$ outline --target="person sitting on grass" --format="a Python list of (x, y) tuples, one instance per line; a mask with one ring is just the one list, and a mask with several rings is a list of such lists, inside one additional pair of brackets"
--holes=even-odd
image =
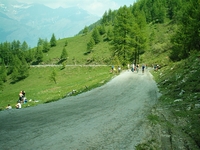
[(16, 109), (21, 109), (21, 101), (17, 101), (19, 102), (16, 104)]
[(6, 109), (12, 109), (12, 108), (9, 103), (8, 106), (7, 105)]

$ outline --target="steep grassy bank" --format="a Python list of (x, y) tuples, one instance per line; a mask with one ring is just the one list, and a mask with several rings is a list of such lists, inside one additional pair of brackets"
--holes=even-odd
[(149, 136), (146, 142), (139, 144), (137, 148), (138, 150), (145, 149), (179, 149), (183, 150), (188, 149), (200, 149), (200, 132), (199, 128), (200, 120), (200, 71), (199, 67), (200, 65), (200, 52), (193, 52), (189, 58), (178, 62), (172, 62), (169, 57), (170, 51), (172, 46), (170, 40), (177, 26), (170, 22), (167, 22), (163, 24), (149, 24), (148, 28), (149, 38), (149, 45), (145, 53), (141, 57), (141, 62), (147, 63), (149, 67), (153, 64), (158, 64), (162, 67), (157, 71), (152, 71), (153, 76), (157, 83), (160, 91), (162, 95), (158, 100), (157, 104), (152, 110), (152, 112), (147, 118), (149, 126)]
[(200, 148), (200, 132), (199, 128), (200, 120), (200, 78), (200, 68), (199, 70), (200, 62), (200, 53), (194, 53), (189, 59), (178, 62), (164, 68), (159, 71), (154, 73), (155, 78), (163, 95), (160, 99), (160, 107), (167, 107), (169, 112), (171, 116), (169, 121), (173, 126), (178, 127), (188, 136), (195, 141), (196, 145)]
[(157, 105), (152, 109), (152, 113), (149, 115), (147, 119), (151, 125), (150, 127), (150, 131), (148, 140), (137, 147), (139, 149), (151, 148), (156, 149), (168, 148), (171, 149), (183, 149), (181, 150), (190, 149), (200, 149), (200, 132), (199, 128), (200, 120), (200, 73), (199, 65), (200, 67), (200, 52), (196, 53), (193, 53), (190, 58), (175, 63), (171, 63), (157, 71), (152, 72), (162, 95), (159, 99)]
[[(29, 77), (21, 81), (14, 84), (10, 83), (9, 81), (5, 83), (3, 91), (0, 91), (0, 109), (4, 109), (10, 103), (13, 108), (18, 100), (18, 95), (21, 90), (26, 90), (26, 96), (28, 100), (32, 99), (32, 102), (28, 102), (28, 103), (23, 105), (23, 107), (32, 106), (43, 103), (46, 103), (60, 99), (72, 94), (71, 92), (74, 90), (77, 91), (73, 94), (77, 94), (91, 89), (101, 85), (110, 80), (114, 75), (110, 73), (110, 67), (90, 67), (70, 66), (63, 69), (59, 67), (44, 67), (30, 68), (30, 73)], [(55, 79), (57, 83), (56, 84), (49, 79), (53, 71), (56, 73)]]

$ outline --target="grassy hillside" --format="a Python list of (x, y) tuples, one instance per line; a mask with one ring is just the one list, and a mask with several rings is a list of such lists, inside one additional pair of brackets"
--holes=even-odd
[(102, 40), (99, 44), (94, 46), (92, 53), (88, 54), (86, 54), (87, 50), (87, 44), (90, 40), (91, 36), (91, 33), (86, 34), (88, 35), (78, 35), (74, 37), (62, 39), (57, 41), (57, 46), (52, 48), (51, 48), (49, 52), (44, 54), (44, 63), (47, 64), (52, 63), (57, 64), (61, 55), (63, 49), (66, 41), (68, 42), (68, 45), (64, 48), (66, 48), (68, 54), (67, 65), (73, 65), (78, 64), (82, 65), (87, 64), (105, 64), (110, 63), (110, 52), (109, 47), (110, 49), (110, 45), (108, 42), (104, 42), (102, 38)]
[[(13, 85), (10, 79), (4, 84), (3, 91), (0, 91), (0, 109), (5, 109), (6, 105), (10, 104), (14, 107), (18, 99), (19, 91), (24, 90), (27, 92), (27, 96), (28, 100), (32, 99), (34, 102), (23, 105), (23, 107), (27, 107), (29, 105), (33, 106), (39, 104), (57, 100), (64, 97), (73, 90), (77, 90), (76, 94), (89, 89), (93, 88), (102, 84), (111, 79), (114, 74), (110, 74), (110, 66), (94, 67), (67, 66), (64, 70), (61, 65), (60, 67), (39, 67), (35, 68), (31, 67), (29, 70), (29, 76), (25, 79), (14, 84)], [(86, 35), (78, 35), (73, 37), (62, 39), (57, 40), (57, 46), (51, 48), (49, 52), (44, 54), (44, 60), (41, 64), (58, 64), (60, 60), (60, 56), (67, 40), (68, 45), (65, 47), (67, 51), (68, 55), (66, 62), (67, 65), (80, 65), (93, 64), (104, 65), (110, 63), (110, 49), (109, 51), (110, 44), (102, 40), (98, 45), (94, 46), (93, 50), (90, 54), (86, 54), (87, 50), (87, 44), (91, 36), (91, 32)], [(56, 73), (56, 78), (57, 84), (50, 80), (50, 76), (54, 70)]]
[[(9, 104), (14, 107), (18, 99), (18, 95), (21, 90), (26, 90), (26, 96), (28, 100), (32, 99), (32, 102), (28, 102), (28, 103), (23, 105), (23, 107), (32, 106), (43, 103), (45, 103), (60, 99), (65, 97), (74, 90), (77, 91), (72, 95), (86, 91), (103, 84), (107, 81), (111, 79), (114, 74), (110, 74), (110, 67), (83, 67), (77, 66), (73, 67), (71, 66), (61, 70), (61, 67), (46, 67), (30, 68), (30, 73), (29, 77), (19, 82), (12, 84), (8, 81), (4, 86), (4, 90), (0, 92), (0, 109), (4, 109)], [(56, 84), (50, 80), (50, 76), (54, 70), (56, 73)]]
[[(200, 64), (200, 53), (194, 53), (191, 57), (185, 60), (178, 62), (169, 64), (161, 69), (157, 71), (152, 72), (162, 95), (159, 99), (157, 105), (153, 108), (152, 113), (148, 116), (148, 120), (152, 123), (152, 127), (151, 127), (154, 132), (152, 132), (150, 140), (146, 143), (140, 144), (139, 147), (142, 148), (146, 148), (146, 146), (153, 148), (158, 147), (163, 144), (162, 137), (164, 133), (169, 136), (169, 144), (172, 149), (179, 149), (180, 147), (184, 147), (190, 149), (199, 149), (200, 145), (200, 132), (199, 128), (200, 120), (200, 77), (199, 78), (200, 70), (199, 68)], [(163, 132), (158, 135), (159, 131)]]
[[(31, 67), (29, 70), (29, 76), (25, 79), (14, 84), (8, 75), (8, 81), (4, 83), (3, 91), (0, 91), (0, 110), (4, 109), (9, 103), (14, 107), (18, 99), (18, 95), (21, 90), (25, 90), (28, 100), (32, 99), (32, 102), (26, 104), (22, 107), (32, 106), (43, 103), (54, 101), (60, 99), (64, 97), (73, 90), (77, 90), (76, 94), (103, 84), (107, 81), (111, 79), (115, 74), (110, 74), (110, 69), (111, 59), (110, 44), (104, 40), (103, 36), (101, 42), (95, 45), (91, 53), (87, 54), (87, 44), (90, 40), (92, 32), (90, 32), (86, 35), (80, 34), (76, 36), (68, 38), (62, 39), (57, 40), (57, 45), (51, 48), (47, 53), (43, 53), (44, 58), (42, 64), (59, 64), (61, 54), (64, 46), (68, 53), (68, 57), (66, 61), (66, 65), (76, 65), (78, 66), (68, 66), (63, 69), (62, 66), (54, 67), (39, 67), (35, 68)], [(50, 76), (54, 70), (56, 73), (56, 78), (57, 84), (50, 80)], [(107, 65), (105, 66), (93, 67), (87, 66), (81, 67), (78, 65), (89, 65)], [(64, 45), (67, 40), (68, 45), (66, 46)]]

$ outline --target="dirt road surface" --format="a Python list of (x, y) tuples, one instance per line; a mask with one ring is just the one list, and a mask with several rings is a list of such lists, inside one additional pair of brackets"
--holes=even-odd
[(102, 86), (82, 94), (75, 96), (68, 97), (58, 101), (46, 104), (42, 104), (35, 107), (24, 108), (19, 110), (15, 109), (2, 111), (0, 113), (0, 150), (59, 150), (63, 149), (70, 150), (89, 150), (93, 149), (120, 150), (134, 150), (136, 145), (143, 141), (146, 136), (146, 127), (144, 123), (151, 109), (157, 101), (158, 91), (156, 84), (152, 78), (151, 74), (147, 71), (143, 74), (141, 72), (137, 73), (129, 71), (125, 71), (114, 78), (109, 82)]

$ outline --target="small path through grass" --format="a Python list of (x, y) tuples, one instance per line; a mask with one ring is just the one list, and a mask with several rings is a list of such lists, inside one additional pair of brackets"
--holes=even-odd
[[(109, 65), (65, 65), (66, 67), (69, 67), (72, 66), (72, 67), (101, 67), (101, 66), (109, 66)], [(30, 67), (60, 67), (64, 65), (47, 64), (47, 65), (31, 65)], [(110, 66), (111, 66), (111, 65)]]

